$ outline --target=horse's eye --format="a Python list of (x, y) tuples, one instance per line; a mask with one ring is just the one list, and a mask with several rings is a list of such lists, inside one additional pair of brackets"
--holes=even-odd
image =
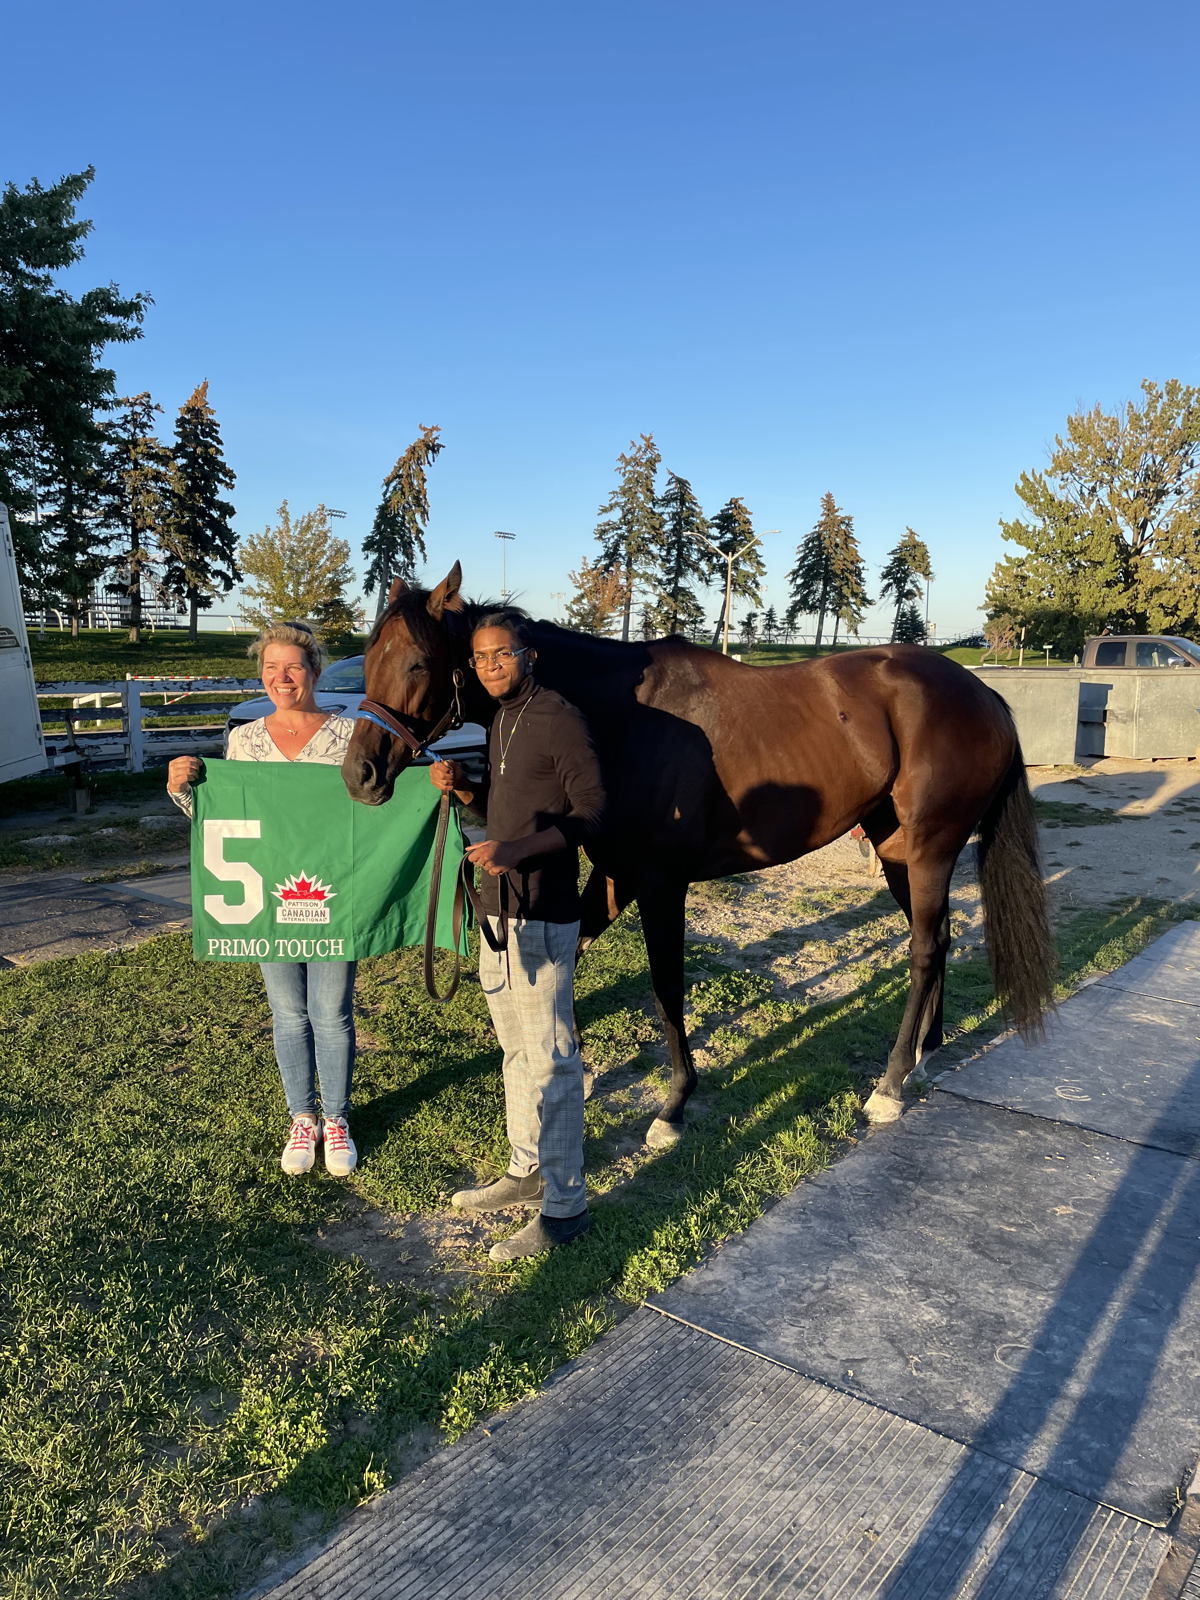
[(425, 660), (411, 664), (408, 670), (410, 674), (422, 674), (429, 672), (429, 663)]

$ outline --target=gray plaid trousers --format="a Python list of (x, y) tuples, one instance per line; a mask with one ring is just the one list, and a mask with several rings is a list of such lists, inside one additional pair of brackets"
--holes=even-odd
[(586, 1204), (583, 1170), (583, 1065), (574, 1021), (573, 980), (579, 925), (509, 919), (507, 950), (496, 953), (481, 939), (479, 976), (504, 1058), (503, 1075), (511, 1156), (508, 1171), (516, 1177), (540, 1171), (546, 1183), (542, 1209), (547, 1216), (566, 1217), (582, 1212)]

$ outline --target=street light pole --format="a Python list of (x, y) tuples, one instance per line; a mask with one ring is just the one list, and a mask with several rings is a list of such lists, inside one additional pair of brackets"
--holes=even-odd
[[(754, 535), (735, 551), (728, 553), (723, 551), (704, 535), (694, 530), (693, 535), (707, 545), (715, 554), (726, 562), (726, 576), (725, 599), (723, 611), (723, 654), (728, 656), (729, 629), (732, 583), (733, 562), (759, 540), (760, 536)], [(777, 534), (780, 530), (767, 530), (762, 537)]]
[(507, 542), (511, 542), (517, 537), (515, 533), (504, 531), (496, 531), (493, 536), (502, 542), (502, 584), (501, 599), (503, 603), (507, 604), (509, 597), (506, 576), (506, 554)]

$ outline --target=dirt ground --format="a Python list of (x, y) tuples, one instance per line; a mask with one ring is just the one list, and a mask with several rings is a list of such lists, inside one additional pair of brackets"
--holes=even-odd
[[(1039, 835), (1051, 906), (1060, 916), (1077, 907), (1111, 904), (1138, 895), (1185, 904), (1200, 899), (1200, 762), (1189, 760), (1150, 762), (1102, 759), (1084, 766), (1030, 768), (1029, 780), (1039, 812)], [(879, 891), (881, 914), (892, 906), (882, 877), (875, 877), (857, 842), (846, 837), (783, 867), (694, 889), (689, 899), (689, 936), (718, 944), (731, 964), (750, 964), (770, 973), (780, 991), (826, 1000), (860, 982), (863, 961), (906, 942), (906, 927), (898, 912), (873, 923), (878, 943), (873, 952), (841, 937), (847, 903), (861, 903), (864, 885)], [(951, 893), (952, 929), (957, 950), (983, 944), (983, 928), (973, 849), (967, 849), (955, 871)]]

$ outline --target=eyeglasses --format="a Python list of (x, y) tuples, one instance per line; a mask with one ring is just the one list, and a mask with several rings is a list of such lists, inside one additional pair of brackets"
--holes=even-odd
[(523, 647), (517, 650), (506, 648), (474, 654), (468, 657), (468, 664), (471, 668), (478, 669), (496, 663), (506, 665), (525, 653), (531, 647)]

